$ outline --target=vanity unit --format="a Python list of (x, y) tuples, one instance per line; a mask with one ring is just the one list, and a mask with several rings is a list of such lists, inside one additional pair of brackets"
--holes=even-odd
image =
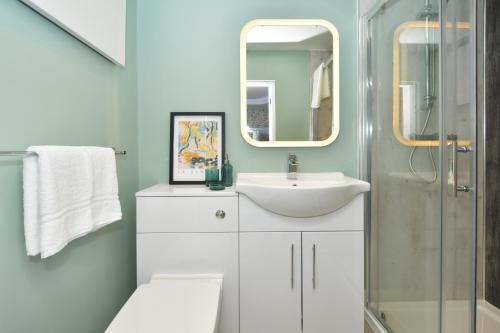
[(300, 173), (291, 179), (285, 173), (267, 173), (239, 174), (236, 188), (239, 192), (240, 272), (240, 333), (265, 332), (308, 333), (343, 332), (362, 333), (363, 329), (364, 286), (363, 265), (363, 192), (369, 191), (369, 184), (336, 172), (332, 173)]
[[(369, 189), (369, 184), (333, 173), (316, 177), (299, 174), (299, 179), (287, 180), (285, 174), (261, 174), (239, 175), (236, 190), (210, 191), (204, 186), (178, 186), (158, 185), (137, 193), (137, 249), (138, 285), (147, 282), (154, 273), (223, 273), (224, 277), (220, 333), (322, 333), (326, 332), (363, 333), (363, 197), (361, 193)], [(314, 197), (315, 193), (328, 197), (329, 190), (342, 194), (337, 200), (349, 198), (349, 202), (339, 206), (338, 201), (335, 211), (322, 216), (308, 217), (285, 216), (272, 212), (273, 207), (265, 207), (281, 201), (271, 198), (264, 204), (259, 204), (251, 198), (259, 194), (259, 190), (280, 196), (280, 189), (286, 192), (281, 199), (290, 199), (290, 206), (302, 196)], [(302, 210), (294, 210), (295, 214), (307, 214), (307, 206)], [(297, 196), (293, 199), (284, 195), (291, 191)], [(323, 209), (319, 200), (315, 211)], [(329, 202), (335, 207), (335, 202), (329, 197)], [(287, 209), (283, 204), (278, 209)]]

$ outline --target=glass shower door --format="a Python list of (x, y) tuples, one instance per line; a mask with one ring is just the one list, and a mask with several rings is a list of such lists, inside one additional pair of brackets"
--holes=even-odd
[(372, 185), (369, 211), (368, 296), (367, 305), (370, 310), (387, 329), (396, 333), (473, 332), (475, 240), (475, 57), (474, 0), (436, 1), (399, 0), (385, 1), (381, 8), (370, 15), (367, 21), (367, 83), (366, 118), (370, 119), (369, 158), (367, 169)]
[(369, 293), (368, 306), (382, 324), (389, 330), (396, 333), (438, 333), (440, 325), (441, 243), (441, 194), (440, 117), (441, 107), (439, 101), (439, 4), (424, 1), (401, 0), (388, 2), (368, 20), (368, 94), (367, 107), (372, 129), (369, 167), (370, 179), (372, 185), (370, 214)]

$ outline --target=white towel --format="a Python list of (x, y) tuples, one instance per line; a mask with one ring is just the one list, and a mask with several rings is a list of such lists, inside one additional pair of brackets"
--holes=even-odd
[(66, 246), (70, 241), (122, 218), (121, 208), (118, 196), (118, 185), (114, 150), (109, 148), (85, 147), (36, 146), (28, 148), (29, 153), (24, 159), (24, 223), (27, 254), (33, 256), (40, 254), (43, 259), (56, 253)]
[(328, 70), (328, 66), (324, 66), (322, 62), (318, 67), (313, 74), (313, 83), (311, 103), (311, 108), (316, 109), (320, 107), (321, 100), (330, 97), (331, 93), (330, 92), (330, 83)]

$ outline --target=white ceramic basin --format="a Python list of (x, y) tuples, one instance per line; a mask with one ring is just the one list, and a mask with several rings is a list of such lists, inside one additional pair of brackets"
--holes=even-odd
[(245, 195), (261, 207), (277, 214), (292, 217), (312, 217), (324, 215), (333, 212), (346, 205), (359, 194), (370, 190), (370, 184), (360, 180), (344, 176), (342, 172), (332, 172), (330, 173), (297, 173), (297, 180), (290, 180), (286, 178), (286, 173), (238, 173), (236, 185), (236, 191)]

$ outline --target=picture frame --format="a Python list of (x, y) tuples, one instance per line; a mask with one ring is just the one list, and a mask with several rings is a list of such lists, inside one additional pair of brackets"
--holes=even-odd
[(222, 164), (225, 152), (225, 112), (172, 112), (170, 115), (170, 137), (169, 184), (174, 185), (201, 184), (205, 184), (205, 167), (207, 164), (222, 169)]

